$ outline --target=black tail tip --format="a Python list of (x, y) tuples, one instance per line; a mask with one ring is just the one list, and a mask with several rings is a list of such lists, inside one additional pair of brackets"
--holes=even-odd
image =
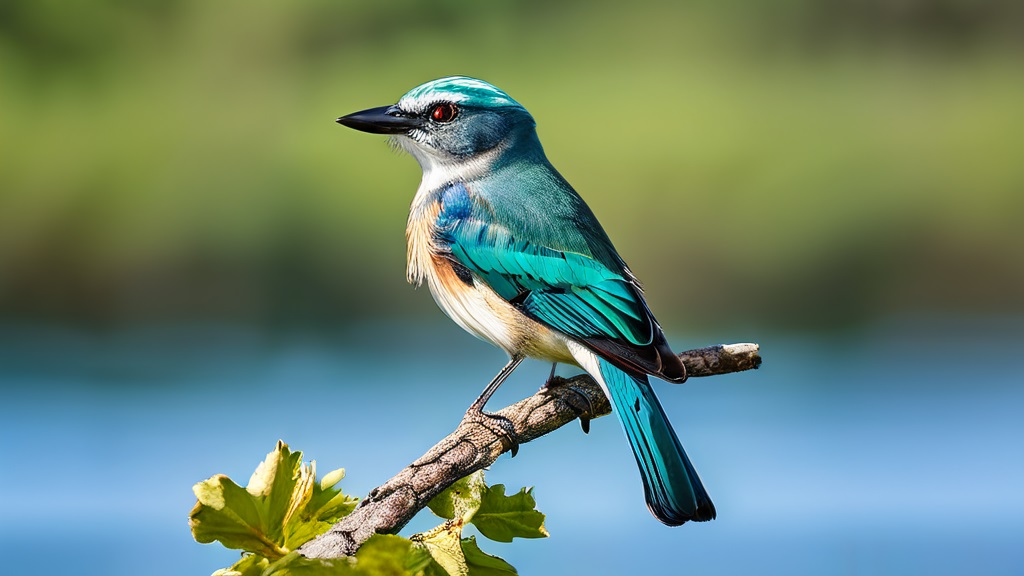
[(713, 520), (718, 516), (714, 505), (709, 499), (705, 500), (698, 504), (694, 510), (689, 511), (681, 510), (671, 506), (666, 506), (656, 500), (648, 499), (647, 504), (650, 511), (657, 520), (666, 525), (674, 527), (679, 526), (689, 521), (698, 522), (704, 522)]

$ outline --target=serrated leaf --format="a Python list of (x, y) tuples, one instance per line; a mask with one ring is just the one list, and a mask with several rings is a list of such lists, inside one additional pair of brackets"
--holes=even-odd
[(516, 569), (503, 559), (499, 557), (487, 554), (480, 549), (476, 542), (475, 537), (471, 536), (463, 539), (461, 544), (465, 559), (469, 569), (469, 576), (512, 576), (517, 575)]
[(505, 485), (497, 484), (483, 491), (479, 507), (470, 520), (484, 536), (492, 540), (503, 542), (511, 542), (515, 537), (526, 538), (541, 538), (549, 535), (544, 526), (544, 514), (536, 510), (536, 502), (532, 495), (532, 489), (523, 488), (517, 493), (510, 496), (505, 496)]
[(218, 540), (227, 548), (246, 550), (270, 558), (278, 558), (286, 552), (277, 543), (267, 538), (261, 526), (260, 505), (248, 492), (223, 475), (216, 475), (205, 481), (196, 484), (193, 489), (198, 500), (190, 515), (189, 521), (193, 536), (199, 543), (208, 543)]
[(451, 576), (468, 576), (469, 570), (462, 549), (461, 541), (462, 523), (461, 519), (453, 519), (432, 530), (412, 537), (413, 542), (424, 547), (433, 559), (438, 564)]
[(460, 518), (467, 522), (480, 506), (482, 493), (487, 489), (484, 479), (484, 471), (478, 471), (457, 481), (448, 488), (433, 498), (428, 504), (431, 511), (440, 517), (449, 519)]
[(194, 486), (197, 502), (190, 515), (190, 524), (194, 538), (203, 544), (218, 540), (226, 547), (253, 552), (274, 561), (330, 527), (334, 521), (352, 511), (356, 502), (329, 485), (325, 488), (315, 481), (315, 462), (303, 465), (301, 452), (291, 452), (284, 442), (279, 441), (276, 447), (257, 468), (244, 490), (226, 476), (217, 475)]

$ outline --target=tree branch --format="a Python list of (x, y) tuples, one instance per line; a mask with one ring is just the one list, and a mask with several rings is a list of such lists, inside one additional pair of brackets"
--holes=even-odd
[[(490, 465), (503, 453), (516, 448), (498, 422), (465, 417), (456, 430), (433, 447), (424, 455), (368, 495), (353, 512), (334, 525), (330, 530), (302, 546), (298, 551), (307, 557), (328, 558), (352, 555), (374, 533), (396, 533), (436, 495), (461, 478)], [(584, 374), (569, 379), (557, 378), (535, 394), (497, 412), (509, 421), (520, 444), (536, 439), (578, 418), (586, 431), (590, 419), (610, 414), (611, 407), (601, 388), (589, 375)], [(691, 350), (678, 354), (691, 377), (704, 377), (758, 368), (761, 362), (757, 344), (732, 344)]]

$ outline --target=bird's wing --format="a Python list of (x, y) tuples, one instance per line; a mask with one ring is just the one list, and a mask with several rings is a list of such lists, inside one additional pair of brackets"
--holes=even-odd
[(554, 242), (517, 237), (509, 226), (493, 218), (493, 212), (469, 195), (464, 186), (456, 183), (441, 194), (436, 241), (439, 248), (454, 262), (466, 268), (479, 280), (532, 319), (587, 344), (598, 352), (634, 370), (657, 374), (661, 372), (660, 346), (664, 344), (664, 338), (631, 276), (624, 268), (617, 270), (588, 255), (552, 246)]

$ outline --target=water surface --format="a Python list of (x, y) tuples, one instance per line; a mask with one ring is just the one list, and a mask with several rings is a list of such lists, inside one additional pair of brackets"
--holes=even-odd
[[(741, 335), (761, 343), (766, 364), (756, 372), (693, 380), (683, 386), (657, 385), (658, 393), (717, 506), (717, 521), (667, 529), (648, 514), (632, 457), (613, 418), (596, 420), (588, 437), (574, 424), (523, 448), (514, 460), (504, 455), (489, 471), (490, 482), (533, 486), (552, 538), (510, 544), (482, 543), (485, 550), (504, 556), (525, 574), (589, 573), (810, 574), (1020, 574), (1024, 569), (1024, 417), (1024, 391), (1018, 365), (1024, 337), (1023, 322), (890, 322), (855, 334)], [(192, 326), (100, 333), (50, 327), (5, 328), (0, 333), (0, 433), (6, 440), (5, 463), (0, 469), (0, 550), (9, 573), (58, 570), (82, 574), (205, 575), (236, 560), (237, 552), (192, 542), (187, 525), (194, 482), (222, 472), (243, 483), (279, 437), (317, 461), (321, 471), (346, 466), (345, 490), (361, 496), (417, 457), (455, 426), (461, 413), (504, 361), (501, 354), (446, 324), (415, 327), (382, 324), (329, 335), (274, 335), (223, 326)], [(547, 366), (529, 362), (509, 380), (493, 401), (499, 407), (533, 392), (545, 377)], [(675, 337), (676, 347), (707, 345), (717, 338)], [(404, 533), (430, 527), (434, 520), (424, 513)]]

